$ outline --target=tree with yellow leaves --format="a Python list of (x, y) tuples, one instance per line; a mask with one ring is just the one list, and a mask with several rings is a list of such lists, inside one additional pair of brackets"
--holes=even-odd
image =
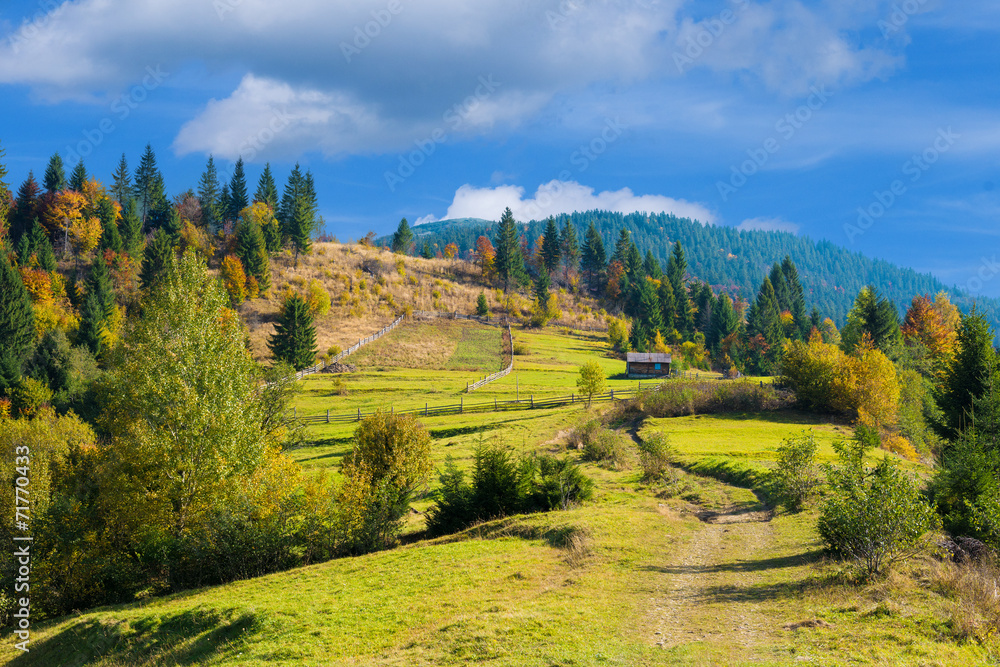
[(885, 354), (876, 348), (870, 336), (864, 334), (854, 351), (843, 358), (839, 371), (833, 382), (834, 395), (833, 406), (843, 411), (857, 413), (857, 423), (882, 432), (896, 423), (899, 405), (900, 387), (895, 367)]

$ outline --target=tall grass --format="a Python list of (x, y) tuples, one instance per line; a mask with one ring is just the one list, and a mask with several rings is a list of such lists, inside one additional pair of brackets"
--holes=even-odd
[(708, 381), (670, 380), (650, 391), (643, 392), (634, 398), (621, 404), (618, 408), (622, 418), (629, 414), (650, 417), (677, 417), (698, 414), (775, 411), (792, 407), (795, 401), (794, 393), (776, 388), (769, 384), (763, 385), (749, 381)]

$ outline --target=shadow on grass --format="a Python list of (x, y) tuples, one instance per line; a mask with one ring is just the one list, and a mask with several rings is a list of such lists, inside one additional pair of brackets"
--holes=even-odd
[(180, 665), (202, 665), (224, 647), (241, 638), (249, 639), (263, 629), (263, 618), (235, 609), (220, 611), (195, 610), (171, 615), (156, 615), (138, 619), (132, 623), (120, 622), (103, 623), (95, 619), (83, 620), (68, 626), (58, 633), (40, 642), (31, 642), (30, 652), (19, 656), (9, 663), (12, 667), (34, 667), (38, 666), (81, 667), (102, 660), (115, 665), (161, 664)]
[(690, 566), (680, 565), (652, 566), (643, 566), (640, 570), (675, 575), (696, 575), (727, 572), (731, 573), (746, 572), (759, 572), (778, 569), (800, 567), (818, 562), (824, 557), (821, 549), (794, 555), (759, 559), (743, 560), (706, 566), (694, 565)]

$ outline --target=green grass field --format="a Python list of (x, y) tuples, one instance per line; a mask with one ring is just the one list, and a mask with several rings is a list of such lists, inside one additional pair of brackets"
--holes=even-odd
[[(985, 647), (951, 640), (947, 621), (955, 603), (921, 582), (933, 564), (921, 560), (898, 582), (856, 587), (840, 578), (841, 565), (824, 560), (815, 528), (816, 511), (772, 516), (749, 490), (685, 472), (689, 492), (671, 495), (660, 485), (646, 485), (634, 463), (620, 471), (582, 462), (596, 484), (594, 500), (568, 511), (500, 519), (443, 539), (411, 542), (394, 550), (328, 562), (255, 579), (92, 611), (33, 626), (31, 653), (20, 655), (9, 637), (0, 645), (0, 661), (15, 666), (95, 665), (99, 667), (302, 665), (573, 665), (964, 665), (993, 664)], [(788, 412), (762, 415), (707, 415), (647, 421), (638, 434), (665, 431), (685, 464), (717, 459), (766, 469), (782, 439), (811, 428), (820, 443), (820, 460), (833, 460), (832, 441), (849, 437), (849, 429), (812, 416)], [(348, 360), (360, 369), (342, 378), (349, 394), (332, 396), (333, 377), (313, 376), (304, 381), (295, 405), (302, 414), (456, 401), (470, 373), (445, 368), (466, 339), (460, 331), (450, 334), (455, 347), (431, 361), (441, 369), (376, 365), (382, 354), (373, 348)], [(467, 468), (479, 438), (500, 438), (517, 451), (579, 455), (566, 449), (566, 433), (597, 413), (576, 405), (556, 409), (455, 415), (421, 419), (433, 438), (433, 459), (439, 467), (448, 455)], [(610, 375), (623, 373), (625, 363), (603, 356), (605, 344), (596, 334), (515, 331), (515, 340), (531, 349), (529, 355), (515, 357), (520, 390), (553, 396), (573, 392), (577, 366), (596, 357)], [(306, 469), (335, 469), (350, 446), (354, 424), (319, 424), (309, 428), (310, 445), (290, 452)], [(473, 396), (508, 397), (517, 390), (513, 375)], [(786, 624), (821, 620), (820, 626), (786, 630)], [(422, 514), (412, 514), (407, 532), (420, 531)], [(625, 388), (636, 382), (613, 377), (608, 385)], [(469, 350), (484, 350), (487, 343), (472, 337)], [(424, 497), (414, 508), (423, 512), (431, 502)], [(414, 341), (431, 333), (413, 328)]]

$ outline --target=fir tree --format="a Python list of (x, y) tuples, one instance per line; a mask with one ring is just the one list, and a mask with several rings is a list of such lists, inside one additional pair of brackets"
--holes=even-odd
[(600, 292), (604, 282), (604, 273), (607, 259), (603, 240), (591, 221), (586, 232), (581, 261), (581, 265), (587, 279), (587, 283), (591, 292)]
[(509, 291), (511, 283), (520, 284), (524, 282), (527, 277), (524, 266), (524, 261), (517, 228), (512, 212), (508, 206), (504, 212), (498, 225), (494, 242), (496, 253), (495, 263), (498, 276), (503, 283), (505, 293)]
[(254, 201), (265, 203), (270, 207), (272, 211), (276, 211), (278, 204), (278, 195), (275, 181), (272, 174), (269, 163), (266, 163), (258, 183), (257, 189), (254, 196)]
[(164, 229), (157, 229), (152, 240), (145, 248), (139, 277), (141, 288), (147, 292), (151, 292), (167, 273), (174, 251), (172, 239)]
[(88, 178), (85, 166), (82, 159), (77, 162), (77, 163), (71, 173), (68, 185), (70, 189), (79, 192), (83, 192)]
[(565, 221), (560, 233), (560, 245), (562, 261), (564, 269), (564, 278), (568, 281), (570, 272), (576, 270), (578, 266), (580, 258), (580, 252), (576, 227), (568, 217)]
[(10, 389), (16, 385), (21, 376), (21, 366), (30, 351), (35, 339), (34, 314), (29, 295), (18, 273), (9, 261), (6, 253), (0, 253), (0, 393), (9, 393)]
[(98, 355), (103, 351), (103, 343), (106, 332), (106, 322), (111, 315), (115, 302), (114, 293), (105, 263), (99, 254), (92, 264), (90, 274), (87, 281), (87, 295), (81, 315), (81, 321), (77, 343), (88, 348), (93, 354)]
[(31, 240), (31, 247), (40, 268), (51, 273), (57, 269), (57, 263), (53, 247), (44, 228), (36, 217), (33, 222), (33, 226), (30, 234)]
[(230, 196), (228, 183), (223, 183), (219, 194), (218, 203), (219, 224), (222, 225), (232, 221), (227, 218)]
[(155, 210), (162, 200), (166, 199), (163, 179), (156, 164), (155, 154), (150, 144), (147, 144), (134, 176), (133, 193), (137, 202), (137, 212), (144, 225), (155, 227), (160, 226), (151, 224), (149, 220), (150, 212)]
[(142, 222), (138, 214), (136, 201), (133, 197), (129, 197), (124, 204), (120, 228), (124, 250), (132, 257), (138, 259), (140, 254), (143, 250), (144, 238), (142, 232)]
[(62, 159), (57, 151), (50, 159), (44, 175), (43, 183), (48, 193), (55, 193), (65, 190), (67, 186), (64, 168)]
[(860, 291), (848, 316), (848, 322), (842, 330), (842, 345), (845, 351), (852, 351), (866, 333), (870, 336), (875, 347), (891, 358), (897, 355), (902, 343), (902, 339), (898, 315), (895, 305), (887, 299), (881, 296), (875, 287), (870, 285)]
[(740, 323), (731, 299), (727, 294), (723, 293), (718, 296), (712, 311), (712, 320), (708, 335), (706, 337), (706, 345), (715, 357), (720, 354), (722, 341), (729, 336), (740, 330)]
[(40, 189), (33, 176), (33, 172), (29, 171), (29, 174), (18, 190), (14, 207), (10, 215), (10, 235), (15, 244), (21, 236), (29, 233), (39, 212), (39, 199), (41, 194)]
[(533, 286), (533, 292), (536, 304), (540, 312), (545, 312), (547, 309), (548, 296), (551, 285), (547, 270), (539, 271)]
[(234, 221), (238, 219), (242, 210), (248, 206), (248, 193), (242, 157), (239, 157), (235, 165), (234, 170), (229, 185), (229, 199), (226, 204), (227, 208), (226, 219)]
[(765, 375), (776, 373), (782, 350), (783, 336), (777, 300), (770, 278), (765, 278), (757, 297), (748, 314), (747, 325), (747, 334), (750, 339), (757, 339), (758, 345), (751, 345), (751, 356), (750, 361), (754, 372)]
[(311, 249), (314, 220), (304, 192), (295, 205), (292, 220), (288, 231), (291, 244), (295, 250), (295, 262), (297, 267), (300, 253), (308, 253)]
[(316, 336), (312, 318), (306, 303), (299, 295), (292, 295), (286, 300), (281, 314), (275, 326), (275, 331), (269, 340), (268, 345), (275, 359), (289, 364), (297, 370), (301, 370), (313, 364), (316, 354)]
[(675, 327), (686, 340), (692, 340), (694, 333), (694, 321), (689, 294), (685, 286), (687, 267), (686, 257), (680, 241), (674, 244), (672, 253), (668, 261), (667, 276), (673, 290), (675, 301)]
[(945, 438), (953, 440), (964, 430), (972, 426), (973, 402), (987, 394), (993, 374), (997, 368), (997, 357), (993, 346), (994, 333), (983, 315), (974, 308), (970, 313), (962, 317), (958, 332), (957, 352), (951, 363), (941, 388), (936, 397), (942, 413), (941, 418), (934, 423), (935, 430)]
[(201, 209), (203, 224), (209, 232), (215, 232), (221, 223), (220, 208), (220, 189), (217, 171), (213, 156), (209, 155), (205, 169), (201, 176), (198, 187), (198, 193)]
[(132, 195), (132, 186), (130, 173), (124, 152), (113, 175), (113, 180), (111, 189), (111, 193), (115, 200), (123, 207), (128, 200)]
[(617, 261), (627, 269), (628, 256), (630, 247), (632, 243), (630, 231), (623, 228), (620, 231), (611, 260), (612, 262)]
[(542, 253), (542, 263), (546, 273), (551, 275), (558, 267), (561, 253), (559, 232), (554, 218), (550, 216), (547, 222), (543, 236)]
[(266, 244), (262, 230), (258, 222), (254, 216), (242, 216), (237, 226), (235, 254), (239, 257), (246, 270), (247, 275), (255, 278), (262, 293), (270, 287), (270, 267)]
[(664, 276), (659, 262), (653, 254), (651, 250), (647, 250), (645, 258), (643, 262), (643, 271), (646, 276), (655, 280), (659, 280)]
[(808, 340), (812, 325), (809, 314), (807, 313), (804, 292), (796, 266), (787, 254), (781, 264), (782, 271), (789, 291), (789, 310), (792, 314), (796, 329), (794, 338)]
[(644, 278), (640, 278), (636, 283), (638, 320), (641, 322), (650, 341), (657, 331), (662, 331), (664, 327), (658, 295), (652, 282)]
[(660, 285), (657, 291), (657, 296), (660, 303), (661, 318), (663, 323), (662, 333), (667, 340), (672, 340), (675, 335), (677, 335), (675, 319), (676, 307), (676, 302), (670, 281), (664, 278), (660, 281)]
[(425, 259), (430, 259), (434, 257), (434, 255), (429, 244), (430, 243), (425, 242), (422, 247), (421, 252), (421, 257)]
[(295, 207), (296, 203), (304, 193), (305, 183), (298, 163), (296, 163), (289, 176), (276, 214), (282, 229), (283, 236), (287, 238), (291, 236), (291, 231), (292, 222), (295, 212)]
[(112, 200), (107, 197), (102, 197), (98, 206), (97, 214), (102, 226), (102, 235), (98, 246), (100, 250), (110, 249), (117, 253), (122, 251), (123, 245), (117, 222), (117, 214)]
[(476, 314), (480, 317), (488, 317), (490, 312), (487, 300), (485, 293), (481, 292), (477, 299)]
[(413, 242), (414, 236), (405, 216), (400, 222), (395, 233), (393, 234), (391, 247), (393, 252), (399, 254), (408, 254), (409, 249)]

